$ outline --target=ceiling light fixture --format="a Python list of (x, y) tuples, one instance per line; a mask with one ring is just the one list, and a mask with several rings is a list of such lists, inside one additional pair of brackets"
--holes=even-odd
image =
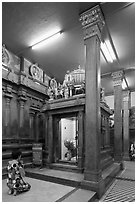
[(106, 60), (108, 62), (112, 63), (113, 61), (113, 59), (110, 53), (110, 49), (109, 51), (107, 44), (106, 46), (106, 42), (101, 42), (101, 49), (102, 53)]
[(127, 85), (125, 79), (123, 77), (122, 85), (122, 89), (126, 89), (127, 87)]
[(113, 49), (111, 44), (109, 40), (106, 40), (105, 42), (109, 52), (114, 62), (115, 59), (116, 61), (116, 57)]
[(58, 38), (58, 37), (64, 32), (60, 31), (56, 33), (55, 33), (52, 35), (51, 35), (48, 37), (42, 40), (37, 43), (36, 43), (30, 47), (33, 49), (35, 49), (40, 48), (40, 47), (45, 45), (45, 44), (51, 40)]

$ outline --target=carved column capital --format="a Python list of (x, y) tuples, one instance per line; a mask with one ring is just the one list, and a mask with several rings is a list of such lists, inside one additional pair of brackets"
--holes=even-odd
[(111, 75), (113, 79), (113, 86), (116, 87), (114, 86), (118, 86), (122, 85), (122, 82), (124, 75), (122, 70), (116, 72), (113, 72)]
[(9, 106), (10, 104), (11, 98), (9, 96), (5, 95), (6, 98), (5, 99), (6, 105)]
[(80, 20), (82, 24), (82, 26), (84, 30), (84, 40), (91, 37), (95, 35), (97, 35), (101, 41), (101, 32), (103, 28), (103, 27), (105, 24), (104, 18), (101, 10), (99, 6), (98, 5), (88, 10), (80, 15)]
[(21, 88), (18, 90), (18, 100), (21, 101), (25, 102), (27, 99), (27, 93), (25, 89)]
[(35, 115), (35, 111), (34, 111), (30, 109), (29, 115), (33, 117)]
[(13, 97), (12, 94), (12, 86), (11, 85), (7, 85), (5, 88), (4, 93), (5, 91), (4, 96), (8, 101), (9, 98), (9, 100)]
[(21, 88), (18, 90), (18, 96), (21, 96), (26, 97), (27, 92), (26, 91), (25, 89)]
[(25, 101), (20, 98), (18, 101), (19, 101), (20, 108), (24, 108)]

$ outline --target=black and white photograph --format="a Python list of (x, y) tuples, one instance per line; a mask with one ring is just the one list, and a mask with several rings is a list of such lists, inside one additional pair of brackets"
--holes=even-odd
[(135, 202), (135, 2), (130, 1), (126, 2), (122, 1), (48, 1), (1, 1), (2, 19), (2, 59), (1, 80), (2, 84), (1, 105), (2, 109), (1, 126), (2, 138), (1, 142), (2, 162), (2, 202), (127, 202)]

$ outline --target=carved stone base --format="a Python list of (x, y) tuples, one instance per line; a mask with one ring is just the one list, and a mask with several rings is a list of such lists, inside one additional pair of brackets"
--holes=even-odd
[(96, 182), (84, 180), (81, 182), (81, 188), (88, 190), (91, 190), (97, 192), (98, 199), (99, 198), (101, 198), (105, 191), (105, 183), (103, 179), (102, 179), (98, 182)]

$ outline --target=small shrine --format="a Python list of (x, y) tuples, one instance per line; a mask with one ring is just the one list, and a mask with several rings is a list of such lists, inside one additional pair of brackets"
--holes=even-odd
[[(50, 167), (55, 168), (60, 165), (63, 168), (64, 163), (66, 169), (66, 164), (73, 165), (72, 168), (73, 169), (75, 164), (75, 170), (82, 172), (85, 167), (84, 165), (85, 161), (84, 155), (85, 149), (85, 135), (84, 131), (85, 125), (85, 87), (85, 70), (79, 66), (72, 71), (68, 71), (65, 75), (64, 80), (62, 84), (58, 83), (55, 78), (51, 79), (49, 83), (48, 93), (49, 99), (45, 104), (41, 110), (41, 112), (45, 114), (46, 122), (46, 126), (49, 131), (47, 131), (47, 141), (46, 146), (48, 155), (45, 161)], [(100, 147), (101, 153), (101, 166), (102, 170), (112, 163), (111, 150), (110, 144), (109, 121), (110, 116), (112, 113), (105, 100), (105, 92), (103, 86), (100, 89), (100, 107), (101, 113), (100, 124), (101, 126), (100, 131), (101, 137), (100, 141), (101, 141)]]
[(85, 70), (78, 66), (78, 68), (72, 71), (67, 71), (67, 73), (65, 75), (64, 80), (62, 84), (56, 82), (56, 80), (54, 78), (50, 80), (49, 88), (48, 91), (49, 99), (51, 100), (55, 99), (64, 98), (66, 99), (72, 96), (80, 94), (84, 94), (85, 92)]

